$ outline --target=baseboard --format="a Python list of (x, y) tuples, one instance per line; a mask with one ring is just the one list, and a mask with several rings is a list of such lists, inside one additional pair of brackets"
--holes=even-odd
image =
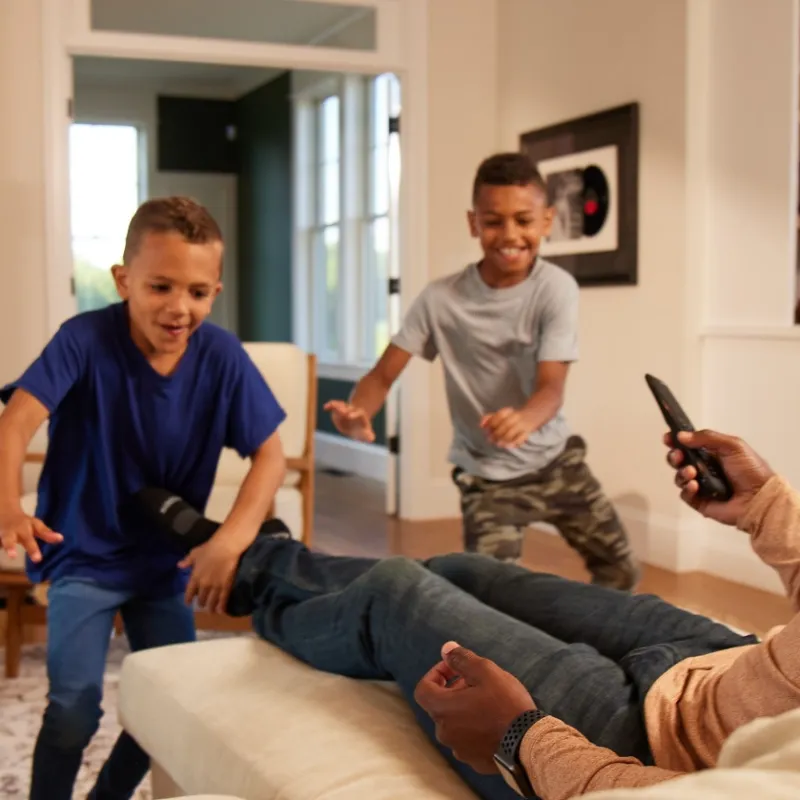
[(359, 442), (329, 433), (317, 431), (315, 435), (315, 460), (321, 466), (339, 470), (383, 482), (387, 481), (388, 459), (387, 447)]
[(701, 561), (698, 567), (701, 571), (719, 576), (731, 581), (785, 596), (785, 590), (776, 572), (760, 560), (753, 550), (748, 535), (733, 528), (721, 526), (710, 522), (706, 528)]
[(642, 562), (678, 573), (696, 571), (779, 595), (785, 595), (785, 590), (775, 571), (762, 562), (752, 550), (748, 537), (742, 532), (710, 522), (695, 514), (674, 517), (648, 512), (619, 503), (614, 505), (629, 535), (635, 553)]

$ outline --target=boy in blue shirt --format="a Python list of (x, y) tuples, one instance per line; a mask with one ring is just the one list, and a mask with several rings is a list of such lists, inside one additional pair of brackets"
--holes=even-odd
[[(120, 610), (132, 650), (191, 641), (195, 637), (192, 600), (207, 608), (223, 611), (239, 557), (254, 540), (284, 476), (285, 462), (277, 429), (286, 414), (235, 336), (205, 321), (221, 288), (223, 245), (220, 229), (205, 208), (186, 198), (164, 198), (143, 203), (130, 222), (122, 263), (112, 269), (122, 303), (68, 319), (21, 377), (0, 392), (6, 407), (0, 417), (0, 540), (11, 556), (21, 547), (27, 554), (27, 572), (33, 582), (49, 581), (47, 665), (50, 686), (47, 705), (33, 758), (30, 800), (69, 800), (85, 748), (98, 727), (106, 655), (116, 611)], [(222, 449), (227, 446), (252, 459), (251, 467), (229, 516), (210, 540), (187, 553), (158, 534), (138, 509), (135, 494), (153, 484), (169, 488), (202, 509), (207, 502)], [(131, 796), (149, 768), (149, 758), (125, 732), (116, 743), (89, 796), (90, 800), (120, 800)], [(35, 519), (25, 515), (20, 506), (22, 462), (32, 436), (49, 416), (49, 446), (40, 481)]]
[(401, 328), (371, 371), (358, 383), (349, 401), (332, 401), (326, 405), (339, 432), (361, 441), (374, 441), (371, 421), (412, 356), (441, 360), (454, 435), (450, 453), (454, 479), (461, 496), (465, 550), (490, 555), (505, 562), (519, 559), (525, 528), (538, 522), (551, 523), (582, 558), (595, 583), (629, 591), (640, 575), (622, 523), (585, 461), (586, 442), (571, 433), (562, 411), (568, 369), (578, 354), (578, 286), (571, 274), (538, 256), (540, 241), (549, 234), (553, 216), (544, 180), (531, 162), (521, 153), (500, 153), (485, 160), (478, 169), (473, 184), (473, 208), (467, 213), (471, 233), (480, 243), (484, 258), (460, 271), (429, 284), (412, 305)]

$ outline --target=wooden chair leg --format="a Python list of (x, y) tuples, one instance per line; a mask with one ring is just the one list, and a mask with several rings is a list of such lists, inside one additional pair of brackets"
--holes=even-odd
[(7, 601), (7, 624), (5, 650), (5, 678), (16, 678), (19, 674), (23, 633), (22, 610), (26, 593), (25, 587), (8, 586)]
[(115, 634), (118, 638), (124, 634), (124, 627), (121, 615), (117, 613), (114, 620), (114, 628)]
[(303, 527), (302, 540), (306, 547), (311, 547), (313, 537), (314, 519), (314, 473), (312, 464), (310, 469), (305, 472), (301, 481), (300, 488), (302, 495), (303, 519)]

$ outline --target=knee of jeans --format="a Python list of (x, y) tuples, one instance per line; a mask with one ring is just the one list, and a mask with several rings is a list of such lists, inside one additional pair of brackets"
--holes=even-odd
[(364, 574), (364, 579), (372, 590), (383, 591), (389, 591), (393, 593), (402, 592), (416, 585), (426, 573), (425, 569), (419, 562), (406, 557), (396, 556), (380, 560)]
[(485, 554), (473, 553), (453, 553), (430, 558), (425, 563), (428, 569), (435, 574), (458, 586), (468, 583), (478, 572), (485, 575), (501, 570), (508, 565), (503, 562)]
[(84, 749), (98, 729), (102, 712), (100, 706), (100, 692), (96, 687), (89, 687), (70, 701), (63, 702), (51, 700), (46, 709), (43, 720), (42, 735), (51, 746), (64, 750)]

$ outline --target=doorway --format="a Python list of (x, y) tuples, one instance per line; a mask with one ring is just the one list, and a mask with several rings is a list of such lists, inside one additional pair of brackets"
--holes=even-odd
[(225, 242), (224, 291), (216, 302), (210, 320), (236, 333), (243, 341), (293, 341), (319, 358), (317, 455), (320, 466), (368, 479), (389, 514), (397, 513), (398, 475), (390, 445), (397, 437), (396, 391), (375, 420), (376, 444), (364, 447), (340, 436), (322, 408), (328, 399), (347, 399), (357, 381), (378, 358), (399, 321), (396, 287), (398, 272), (400, 83), (397, 76), (254, 68), (179, 62), (77, 56), (72, 61), (74, 78), (72, 119), (69, 128), (69, 170), (74, 296), (78, 312), (118, 301), (109, 268), (121, 258), (127, 223), (138, 205), (148, 198), (186, 194), (204, 204), (220, 224)]
[[(423, 198), (426, 190), (427, 125), (426, 50), (427, 0), (406, 0), (401, 6), (394, 0), (236, 0), (223, 16), (214, 0), (202, 0), (209, 14), (197, 14), (196, 0), (191, 0), (191, 13), (177, 13), (177, 6), (190, 0), (178, 0), (167, 7), (152, 0), (137, 5), (137, 20), (123, 19), (127, 5), (119, 0), (45, 0), (45, 167), (48, 177), (46, 212), (46, 242), (48, 269), (48, 327), (52, 331), (76, 310), (75, 296), (66, 289), (73, 281), (72, 232), (69, 222), (69, 126), (73, 120), (63, 110), (72, 107), (72, 59), (89, 57), (118, 63), (155, 61), (232, 67), (371, 75), (390, 73), (400, 77), (404, 90), (411, 86), (410, 101), (404, 105), (403, 145), (404, 179), (398, 193), (407, 212), (398, 228), (388, 268), (396, 278), (403, 263), (402, 298), (413, 299), (427, 280), (427, 225), (423, 202), (410, 202), (411, 197)], [(404, 428), (403, 459), (390, 457), (387, 468), (387, 510), (398, 509), (399, 476), (402, 471), (404, 513), (412, 517), (429, 488), (411, 462), (427, 463), (427, 438), (406, 422)], [(406, 381), (403, 404), (414, 405), (413, 397), (427, 395), (428, 373), (415, 371)], [(390, 306), (389, 333), (399, 317), (400, 288), (395, 279)], [(395, 440), (400, 424), (389, 403), (387, 441)], [(391, 401), (398, 406), (401, 399), (394, 394)]]

